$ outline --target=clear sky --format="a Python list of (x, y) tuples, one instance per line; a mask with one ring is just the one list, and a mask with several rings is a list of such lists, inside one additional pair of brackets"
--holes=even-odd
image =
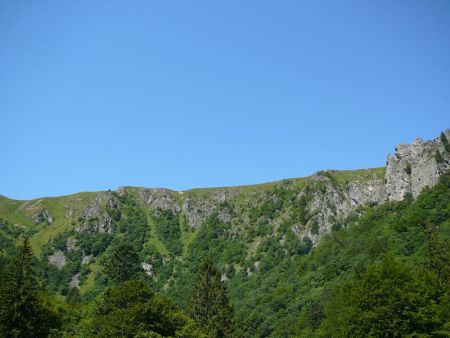
[(125, 185), (180, 189), (248, 184), (309, 175), (320, 169), (350, 169), (383, 166), (387, 155), (399, 143), (409, 143), (417, 136), (427, 139), (437, 136), (441, 130), (450, 127), (450, 0), (359, 1), (210, 1), (44, 1), (0, 0), (0, 193), (12, 198), (23, 199), (116, 188)]

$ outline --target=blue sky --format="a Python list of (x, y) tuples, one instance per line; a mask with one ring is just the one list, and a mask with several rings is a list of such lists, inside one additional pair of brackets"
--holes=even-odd
[(437, 136), (441, 130), (450, 127), (450, 1), (133, 1), (0, 1), (0, 116), (1, 134), (0, 194), (19, 199), (24, 199), (114, 188), (125, 185), (172, 188), (178, 190), (201, 187), (249, 184), (309, 175), (320, 169), (350, 169), (383, 166), (388, 152), (393, 152), (396, 143), (409, 143), (417, 136), (427, 139)]

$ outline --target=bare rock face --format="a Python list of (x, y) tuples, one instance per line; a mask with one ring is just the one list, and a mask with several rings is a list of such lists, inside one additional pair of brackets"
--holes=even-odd
[(35, 224), (39, 224), (45, 221), (48, 224), (52, 224), (54, 220), (53, 216), (50, 213), (47, 209), (43, 208), (42, 207), (33, 217), (33, 221)]
[(77, 249), (77, 239), (75, 238), (71, 238), (71, 237), (67, 239), (66, 244), (67, 251), (73, 251)]
[(78, 208), (82, 200), (80, 196), (74, 196), (74, 197), (67, 201), (64, 206), (65, 208), (65, 217), (68, 219), (72, 218), (74, 215), (75, 210)]
[(187, 197), (184, 201), (182, 207), (182, 211), (186, 214), (188, 221), (189, 225), (193, 228), (197, 228), (206, 218), (212, 214), (217, 205), (205, 199)]
[(54, 265), (60, 269), (64, 267), (66, 264), (66, 258), (63, 251), (57, 250), (51, 255), (47, 257), (49, 263)]
[(87, 208), (83, 210), (80, 216), (80, 226), (75, 229), (77, 232), (86, 233), (106, 232), (111, 234), (114, 229), (114, 223), (112, 218), (106, 210), (107, 208), (111, 209), (115, 209), (119, 207), (120, 203), (117, 197), (114, 193), (108, 191), (106, 192), (102, 192), (97, 195)]
[(316, 243), (324, 233), (330, 232), (334, 221), (338, 217), (343, 217), (350, 213), (352, 209), (351, 203), (349, 201), (336, 184), (330, 180), (327, 176), (321, 174), (317, 174), (312, 177), (311, 187), (313, 187), (313, 198), (308, 208), (309, 215), (313, 215), (308, 222), (308, 237), (311, 238), (314, 243)]
[(409, 192), (415, 199), (425, 187), (432, 187), (438, 182), (439, 176), (450, 169), (450, 154), (448, 142), (450, 138), (450, 130), (446, 130), (439, 138), (424, 142), (419, 137), (412, 144), (396, 146), (394, 155), (388, 155), (386, 172), (384, 182), (375, 178), (367, 178), (361, 181), (350, 181), (343, 190), (327, 172), (319, 172), (311, 177), (310, 186), (313, 192), (312, 201), (305, 207), (311, 216), (305, 227), (296, 225), (295, 232), (299, 237), (308, 236), (315, 245), (323, 234), (330, 232), (332, 226), (335, 221), (344, 218), (350, 214), (356, 207), (373, 203), (377, 204), (386, 201), (401, 201)]
[(74, 275), (73, 275), (69, 283), (68, 284), (69, 288), (79, 288), (80, 279), (79, 281), (79, 279), (81, 275), (82, 274), (78, 273)]
[(153, 267), (152, 264), (151, 264), (144, 262), (141, 265), (141, 266), (144, 271), (149, 277), (153, 277), (154, 275)]
[(139, 196), (145, 203), (157, 209), (170, 210), (175, 213), (183, 212), (186, 216), (189, 225), (193, 228), (197, 227), (211, 214), (218, 204), (225, 201), (239, 193), (225, 190), (220, 190), (213, 193), (210, 199), (189, 195), (190, 194), (184, 195), (183, 192), (175, 192), (164, 189), (153, 189), (139, 188)]
[(94, 233), (98, 232), (102, 233), (106, 232), (108, 233), (112, 233), (113, 229), (113, 222), (112, 218), (108, 215), (106, 214), (102, 214), (101, 216), (93, 218), (86, 218), (82, 225), (76, 228), (75, 231), (82, 233)]
[(231, 216), (230, 212), (228, 208), (224, 208), (220, 210), (219, 210), (218, 214), (218, 218), (221, 222), (226, 223), (227, 223), (231, 220)]
[(225, 272), (221, 274), (220, 282), (221, 281), (223, 283), (229, 280), (229, 279), (226, 273)]
[(240, 193), (239, 191), (233, 190), (227, 190), (223, 189), (215, 192), (211, 196), (214, 201), (220, 202), (224, 202), (232, 198)]
[(349, 182), (347, 189), (347, 195), (349, 199), (351, 206), (354, 207), (371, 203), (380, 203), (384, 198), (383, 190), (384, 188), (383, 182), (374, 179), (364, 183), (358, 182)]
[[(384, 190), (385, 199), (391, 201), (398, 201), (404, 198), (406, 193), (410, 193), (416, 198), (425, 187), (430, 187), (436, 184), (440, 175), (450, 168), (450, 155), (445, 148), (441, 138), (440, 137), (433, 140), (425, 142), (418, 138), (410, 145), (403, 144), (396, 147), (394, 155), (388, 156)], [(444, 134), (447, 139), (450, 139), (450, 130), (447, 130)]]
[(153, 189), (139, 188), (139, 195), (142, 200), (149, 205), (153, 206), (154, 208), (166, 210), (170, 210), (175, 213), (179, 213), (181, 209), (177, 200), (169, 190), (161, 189)]
[(83, 255), (81, 264), (83, 265), (88, 264), (89, 264), (93, 257), (93, 255), (91, 254), (89, 255)]

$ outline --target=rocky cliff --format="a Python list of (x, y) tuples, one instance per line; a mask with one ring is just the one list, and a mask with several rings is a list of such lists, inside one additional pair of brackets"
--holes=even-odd
[(450, 130), (446, 130), (436, 139), (424, 142), (418, 137), (412, 144), (406, 145), (404, 144), (396, 146), (394, 155), (388, 155), (384, 191), (384, 199), (389, 200), (401, 200), (406, 193), (411, 193), (415, 198), (426, 187), (430, 187), (436, 184), (439, 176), (450, 168), (450, 155), (448, 147), (448, 140), (450, 137)]

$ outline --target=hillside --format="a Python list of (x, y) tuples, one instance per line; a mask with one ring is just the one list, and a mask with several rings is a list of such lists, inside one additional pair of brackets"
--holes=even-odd
[(0, 195), (0, 207), (2, 255), (0, 264), (6, 264), (14, 251), (14, 241), (21, 234), (29, 235), (35, 253), (39, 258), (39, 277), (49, 292), (65, 296), (71, 288), (79, 288), (85, 302), (91, 301), (111, 282), (102, 271), (110, 253), (123, 244), (130, 244), (137, 249), (146, 282), (156, 291), (175, 300), (182, 309), (187, 309), (187, 299), (198, 267), (207, 257), (212, 257), (230, 294), (239, 322), (237, 326), (241, 336), (289, 336), (327, 329), (310, 316), (314, 303), (323, 318), (327, 309), (323, 291), (347, 280), (363, 265), (375, 263), (387, 252), (412, 266), (425, 260), (426, 242), (420, 222), (410, 215), (423, 210), (421, 222), (433, 222), (433, 215), (427, 213), (428, 201), (441, 219), (435, 224), (441, 226), (439, 232), (445, 239), (449, 236), (448, 210), (449, 202), (448, 181), (439, 181), (450, 168), (449, 129), (441, 136), (426, 143), (417, 138), (411, 145), (399, 145), (393, 155), (388, 156), (387, 167), (346, 171), (326, 170), (305, 178), (289, 179), (260, 185), (176, 191), (133, 187), (122, 187), (115, 191), (90, 192), (52, 198), (41, 198), (29, 201), (16, 201)]

